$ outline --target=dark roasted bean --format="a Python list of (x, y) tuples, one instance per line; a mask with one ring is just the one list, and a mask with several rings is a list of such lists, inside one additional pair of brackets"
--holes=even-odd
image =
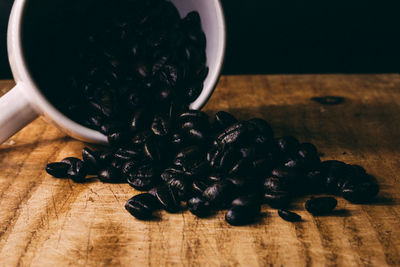
[(246, 206), (232, 206), (227, 212), (225, 216), (225, 220), (231, 225), (236, 226), (246, 225), (252, 223), (255, 219), (258, 214), (259, 213), (255, 213), (253, 209), (250, 209)]
[(318, 197), (316, 198), (312, 197), (312, 198), (306, 201), (305, 206), (306, 210), (312, 214), (315, 215), (323, 215), (331, 213), (333, 210), (337, 205), (337, 201), (335, 198), (331, 197)]
[(227, 112), (223, 111), (220, 111), (216, 113), (213, 126), (215, 131), (219, 132), (225, 129), (233, 124), (238, 122), (238, 120), (231, 114)]
[(221, 182), (217, 182), (205, 189), (202, 196), (207, 201), (213, 206), (218, 208), (222, 208), (226, 206), (231, 200), (232, 196), (231, 193), (233, 186), (230, 182), (222, 181)]
[(143, 193), (135, 196), (128, 200), (125, 205), (125, 209), (132, 215), (138, 219), (145, 220), (151, 219), (153, 216), (153, 212), (159, 209), (159, 205), (157, 199), (152, 195), (148, 193)]
[(190, 198), (187, 202), (187, 205), (191, 213), (198, 217), (206, 217), (210, 215), (212, 211), (210, 204), (205, 200), (203, 198), (197, 197), (192, 197), (194, 198)]
[(46, 165), (46, 172), (51, 175), (57, 178), (67, 178), (68, 176), (67, 172), (70, 167), (70, 164), (62, 162), (53, 162), (55, 163), (50, 163)]
[(138, 166), (138, 167), (134, 169), (127, 179), (127, 182), (134, 188), (140, 191), (144, 191), (149, 189), (153, 187), (154, 185), (158, 183), (157, 174), (157, 172), (154, 167), (148, 164), (146, 165)]
[(157, 162), (161, 160), (162, 156), (160, 149), (160, 145), (159, 144), (155, 138), (149, 138), (144, 145), (144, 154), (146, 157), (152, 161), (156, 161)]
[(227, 128), (219, 135), (217, 137), (218, 142), (222, 144), (222, 146), (228, 145), (232, 145), (238, 142), (247, 135), (247, 127), (241, 122), (237, 122)]
[(162, 115), (156, 115), (153, 120), (151, 127), (151, 129), (155, 135), (160, 136), (165, 136), (169, 134), (170, 128), (169, 122), (167, 118), (166, 118)]
[(276, 140), (276, 142), (281, 153), (283, 153), (287, 155), (296, 152), (294, 151), (298, 151), (299, 143), (297, 139), (295, 137), (291, 136), (285, 136)]
[(199, 178), (195, 178), (192, 183), (192, 188), (193, 194), (200, 196), (201, 196), (206, 188), (210, 186), (211, 182), (204, 179)]
[(372, 201), (379, 191), (379, 187), (372, 176), (366, 175), (357, 182), (349, 182), (343, 187), (341, 191), (341, 195), (347, 200), (353, 203), (367, 203)]
[(302, 221), (301, 220), (301, 216), (296, 213), (286, 210), (279, 209), (278, 212), (279, 216), (283, 219), (287, 221), (294, 222)]
[(180, 204), (180, 200), (177, 194), (171, 187), (164, 185), (165, 186), (160, 186), (152, 189), (148, 192), (153, 195), (157, 198), (164, 210), (168, 211), (169, 212), (175, 212), (179, 211), (181, 206)]
[(127, 182), (121, 176), (121, 174), (119, 170), (112, 167), (108, 167), (104, 169), (103, 169), (98, 172), (98, 176), (99, 180), (105, 183), (116, 183)]
[(182, 177), (178, 178), (173, 178), (169, 180), (168, 179), (167, 185), (175, 191), (178, 195), (180, 200), (186, 200), (192, 193), (191, 181), (186, 177), (180, 178)]
[(82, 156), (83, 160), (85, 163), (86, 164), (88, 173), (92, 174), (96, 172), (98, 169), (100, 164), (99, 163), (98, 153), (95, 152), (86, 147), (82, 150)]
[(292, 197), (286, 192), (267, 192), (265, 193), (264, 194), (264, 201), (273, 208), (283, 208), (288, 207), (292, 199)]
[(86, 166), (83, 161), (77, 158), (72, 157), (68, 157), (64, 159), (61, 162), (69, 164), (69, 168), (67, 171), (67, 177), (71, 179), (76, 182), (82, 182), (84, 181), (87, 174), (87, 170)]

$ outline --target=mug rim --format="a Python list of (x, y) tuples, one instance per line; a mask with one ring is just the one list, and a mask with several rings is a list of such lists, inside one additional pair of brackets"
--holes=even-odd
[[(55, 126), (72, 137), (76, 139), (91, 143), (102, 144), (108, 144), (107, 137), (100, 132), (82, 125), (72, 120), (57, 109), (41, 92), (32, 77), (27, 66), (22, 47), (22, 26), (26, 3), (27, 0), (15, 0), (12, 8), (8, 25), (7, 38), (7, 43), (8, 57), (10, 65), (16, 84), (21, 84), (25, 95), (30, 104), (39, 114), (44, 115), (44, 118), (51, 121)], [(217, 54), (219, 58), (212, 74), (210, 86), (202, 91), (206, 90), (205, 94), (202, 93), (195, 101), (190, 104), (190, 109), (201, 109), (208, 101), (216, 87), (220, 77), (225, 55), (226, 45), (226, 28), (224, 14), (220, 0), (215, 0), (214, 2), (217, 18), (219, 30), (218, 43)]]

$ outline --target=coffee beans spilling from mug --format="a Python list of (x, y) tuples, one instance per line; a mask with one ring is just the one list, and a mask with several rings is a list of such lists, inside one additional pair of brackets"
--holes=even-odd
[(134, 133), (150, 128), (158, 136), (168, 136), (171, 120), (175, 121), (175, 115), (199, 97), (203, 87), (203, 83), (208, 74), (208, 68), (206, 64), (206, 37), (202, 29), (200, 15), (194, 10), (181, 19), (177, 9), (169, 0), (118, 0), (116, 1), (101, 1), (87, 13), (87, 22), (82, 25), (82, 40), (76, 49), (79, 55), (76, 60), (77, 64), (71, 75), (71, 92), (60, 109), (71, 118), (79, 123), (108, 135), (110, 142), (115, 144), (131, 138)]
[[(146, 192), (134, 196), (126, 203), (125, 208), (138, 219), (151, 219), (155, 211), (163, 209), (168, 212), (178, 212), (186, 208), (197, 217), (207, 217), (221, 210), (227, 210), (225, 218), (230, 225), (243, 225), (255, 222), (260, 215), (262, 205), (266, 204), (279, 210), (279, 216), (288, 221), (300, 221), (301, 217), (288, 209), (295, 198), (311, 194), (328, 194), (340, 196), (354, 203), (365, 203), (373, 200), (379, 190), (377, 183), (362, 167), (332, 160), (321, 162), (316, 147), (310, 143), (300, 143), (293, 135), (275, 138), (273, 128), (261, 117), (239, 122), (233, 115), (223, 111), (218, 112), (211, 122), (206, 113), (194, 110), (187, 110), (178, 114), (175, 120), (168, 121), (168, 127), (160, 126), (158, 121), (137, 132), (131, 137), (125, 137), (117, 142), (112, 142), (109, 150), (93, 151), (85, 147), (82, 152), (82, 160), (75, 158), (67, 158), (59, 162), (48, 164), (46, 169), (48, 173), (56, 177), (66, 177), (78, 182), (85, 182), (86, 177), (96, 177), (104, 183), (127, 183), (137, 190)], [(314, 216), (331, 214), (338, 201), (333, 197), (314, 197), (305, 202), (305, 209)], [(115, 136), (124, 136), (123, 130), (115, 131)]]
[[(178, 212), (186, 208), (197, 217), (207, 217), (221, 210), (227, 210), (225, 218), (230, 225), (243, 225), (255, 222), (260, 215), (261, 206), (265, 203), (279, 210), (279, 216), (288, 221), (301, 221), (300, 216), (288, 210), (294, 198), (309, 194), (328, 194), (339, 195), (354, 203), (368, 202), (377, 195), (379, 188), (372, 176), (368, 175), (362, 167), (337, 161), (320, 161), (316, 147), (309, 143), (301, 143), (293, 136), (275, 138), (272, 127), (260, 117), (239, 122), (233, 115), (223, 111), (218, 112), (211, 122), (206, 113), (189, 109), (189, 105), (200, 95), (208, 70), (206, 63), (206, 36), (202, 30), (200, 17), (197, 12), (191, 12), (181, 19), (177, 10), (171, 2), (163, 0), (119, 0), (101, 4), (102, 8), (94, 8), (87, 17), (86, 29), (79, 50), (79, 63), (72, 75), (71, 92), (62, 110), (75, 121), (106, 134), (110, 145), (110, 149), (95, 151), (85, 147), (82, 152), (82, 160), (72, 156), (46, 166), (46, 172), (58, 178), (69, 178), (81, 184), (95, 178), (105, 183), (127, 183), (138, 191), (146, 191), (127, 200), (125, 209), (138, 219), (151, 219), (156, 211)], [(320, 197), (307, 200), (305, 209), (314, 215), (330, 214), (338, 202), (332, 197)]]

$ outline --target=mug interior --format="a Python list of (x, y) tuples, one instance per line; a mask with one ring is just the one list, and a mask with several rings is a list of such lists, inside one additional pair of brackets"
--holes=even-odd
[[(82, 25), (86, 15), (99, 1), (91, 0), (28, 0), (23, 11), (21, 31), (22, 51), (28, 71), (38, 88), (52, 106), (63, 113), (58, 104), (62, 102), (70, 92), (69, 79), (77, 63), (77, 56), (75, 52), (79, 46), (82, 33)], [(209, 68), (209, 74), (205, 81), (202, 93), (191, 105), (191, 109), (199, 109), (205, 104), (215, 88), (221, 70), (225, 47), (225, 27), (221, 7), (217, 0), (172, 0), (182, 17), (192, 10), (198, 11), (201, 17), (203, 29), (207, 38), (207, 64)], [(74, 130), (66, 129), (68, 134), (85, 141), (105, 143), (103, 136), (99, 141), (98, 132), (96, 138), (82, 138), (79, 132), (91, 130), (75, 122)], [(60, 125), (60, 121), (55, 123)]]

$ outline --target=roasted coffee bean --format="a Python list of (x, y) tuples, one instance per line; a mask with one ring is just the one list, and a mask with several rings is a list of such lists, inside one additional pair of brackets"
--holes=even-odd
[(173, 178), (167, 181), (169, 182), (165, 183), (176, 192), (179, 198), (179, 199), (184, 200), (188, 199), (192, 193), (191, 180), (186, 177), (181, 177), (179, 178)]
[(162, 181), (167, 182), (172, 179), (184, 179), (185, 175), (186, 177), (185, 171), (180, 167), (176, 166), (172, 166), (168, 168), (167, 168), (161, 173), (161, 177)]
[(208, 188), (211, 184), (211, 182), (204, 179), (199, 178), (195, 178), (192, 183), (192, 191), (194, 195), (201, 196), (207, 187)]
[(67, 173), (70, 167), (70, 164), (62, 162), (53, 162), (55, 163), (50, 163), (46, 165), (46, 172), (51, 175), (57, 178), (67, 178), (68, 176), (68, 174)]
[(130, 128), (131, 132), (138, 132), (143, 130), (146, 129), (146, 126), (149, 126), (151, 122), (150, 114), (144, 110), (142, 109), (138, 110), (137, 110), (130, 121)]
[(121, 170), (121, 172), (122, 176), (127, 177), (129, 177), (134, 171), (136, 167), (137, 169), (138, 164), (140, 164), (139, 162), (133, 161), (127, 161), (122, 165)]
[(68, 157), (64, 159), (61, 162), (68, 164), (69, 164), (69, 168), (67, 171), (67, 177), (71, 179), (76, 182), (81, 182), (85, 181), (85, 178), (87, 174), (87, 170), (86, 166), (83, 161), (77, 158), (72, 157)]
[(238, 142), (243, 138), (245, 138), (245, 137), (247, 133), (247, 128), (244, 124), (243, 122), (237, 122), (225, 129), (221, 134), (217, 136), (217, 140), (222, 146), (231, 145), (232, 145)]
[(263, 119), (259, 118), (253, 118), (249, 120), (248, 119), (247, 123), (254, 127), (260, 139), (261, 137), (266, 140), (261, 141), (263, 143), (267, 142), (267, 140), (271, 140), (273, 138), (274, 134), (272, 127)]
[(306, 210), (312, 214), (315, 215), (323, 215), (331, 213), (333, 210), (337, 205), (337, 201), (335, 198), (331, 197), (318, 197), (316, 198), (312, 197), (312, 198), (306, 201), (305, 206)]
[(199, 146), (195, 145), (187, 147), (186, 147), (179, 151), (175, 157), (175, 161), (184, 162), (200, 159), (202, 158), (204, 154), (204, 150)]
[(232, 207), (238, 206), (245, 207), (248, 209), (249, 214), (259, 214), (261, 210), (261, 206), (259, 201), (258, 200), (255, 196), (245, 195), (247, 196), (241, 196), (236, 198), (232, 201), (231, 206)]
[(334, 160), (328, 160), (330, 161), (325, 161), (321, 163), (321, 169), (322, 175), (324, 179), (325, 185), (327, 192), (335, 194), (338, 193), (339, 189), (339, 185), (346, 179), (349, 169), (347, 165), (343, 162), (338, 161)]
[(280, 152), (284, 154), (289, 155), (295, 153), (297, 150), (298, 152), (299, 142), (295, 137), (291, 136), (285, 136), (276, 140), (276, 145), (277, 143)]
[(212, 212), (211, 206), (210, 205), (207, 201), (200, 197), (192, 197), (194, 198), (190, 198), (187, 202), (187, 205), (191, 213), (200, 218), (209, 216)]
[(83, 160), (85, 163), (86, 164), (88, 173), (92, 174), (96, 172), (98, 169), (100, 164), (99, 163), (98, 153), (95, 152), (86, 147), (82, 149), (82, 156)]
[(264, 195), (264, 199), (265, 203), (266, 203), (273, 208), (277, 209), (281, 208), (285, 208), (288, 207), (292, 199), (292, 198), (289, 193), (282, 191), (280, 192), (265, 192)]
[(127, 181), (131, 186), (137, 190), (142, 191), (148, 190), (158, 183), (157, 170), (152, 165), (148, 164), (140, 166), (139, 166), (133, 170), (131, 174), (127, 177)]
[(171, 141), (170, 141), (172, 146), (176, 149), (180, 149), (184, 147), (185, 146), (187, 142), (186, 143), (184, 136), (178, 133), (174, 133), (171, 137)]
[(114, 147), (121, 147), (125, 145), (128, 141), (131, 136), (131, 134), (127, 132), (116, 131), (118, 132), (114, 132), (107, 135), (109, 136), (107, 136), (109, 144)]
[(298, 154), (303, 158), (313, 158), (318, 157), (318, 153), (317, 149), (314, 144), (308, 143), (302, 143), (299, 145)]
[(366, 175), (356, 182), (350, 182), (345, 185), (341, 190), (341, 195), (347, 200), (353, 203), (367, 203), (372, 201), (379, 191), (379, 187), (372, 176)]
[(156, 187), (149, 191), (149, 193), (153, 195), (157, 198), (164, 210), (168, 211), (169, 212), (175, 212), (179, 211), (181, 206), (180, 204), (180, 200), (177, 193), (170, 187), (165, 185), (157, 187)]
[(220, 112), (217, 112), (214, 118), (214, 123), (213, 125), (214, 131), (219, 132), (225, 129), (233, 124), (238, 122), (238, 120), (231, 114), (227, 112), (223, 111), (218, 111)]
[(169, 134), (170, 128), (169, 122), (167, 118), (165, 116), (161, 115), (157, 114), (159, 115), (155, 115), (151, 127), (151, 129), (155, 135), (160, 136), (165, 136)]
[(136, 147), (144, 146), (148, 139), (153, 137), (155, 135), (151, 132), (153, 131), (143, 131), (141, 132), (140, 132), (135, 135), (134, 136), (132, 140), (132, 144)]
[(218, 208), (222, 208), (226, 206), (230, 202), (232, 197), (233, 197), (231, 194), (233, 186), (230, 182), (224, 181), (220, 181), (222, 182), (217, 182), (213, 184), (204, 190), (202, 197), (207, 201), (213, 206)]
[(125, 209), (132, 215), (138, 219), (145, 220), (151, 219), (153, 216), (154, 211), (158, 210), (159, 208), (159, 204), (156, 198), (152, 195), (148, 193), (143, 193), (135, 196), (128, 200), (125, 205)]
[(99, 164), (103, 165), (101, 166), (108, 165), (114, 158), (114, 153), (111, 151), (107, 151), (107, 150), (105, 151), (99, 151), (98, 153)]
[(235, 226), (240, 226), (249, 224), (254, 222), (256, 217), (259, 213), (255, 213), (253, 209), (250, 209), (246, 206), (232, 206), (227, 212), (225, 216), (225, 219), (230, 225)]
[(296, 213), (286, 210), (279, 209), (278, 212), (279, 216), (283, 219), (287, 221), (293, 222), (297, 222), (301, 221), (301, 216)]
[(141, 150), (139, 149), (134, 149), (136, 150), (120, 148), (114, 152), (114, 158), (120, 161), (124, 161), (137, 160), (141, 158), (143, 154)]
[(162, 156), (162, 154), (161, 147), (158, 141), (154, 136), (153, 138), (150, 138), (145, 142), (144, 147), (144, 154), (149, 160), (157, 162), (161, 160)]
[(99, 180), (105, 183), (117, 183), (126, 182), (126, 180), (121, 177), (121, 174), (119, 170), (113, 167), (108, 167), (103, 169), (98, 172), (98, 176)]

